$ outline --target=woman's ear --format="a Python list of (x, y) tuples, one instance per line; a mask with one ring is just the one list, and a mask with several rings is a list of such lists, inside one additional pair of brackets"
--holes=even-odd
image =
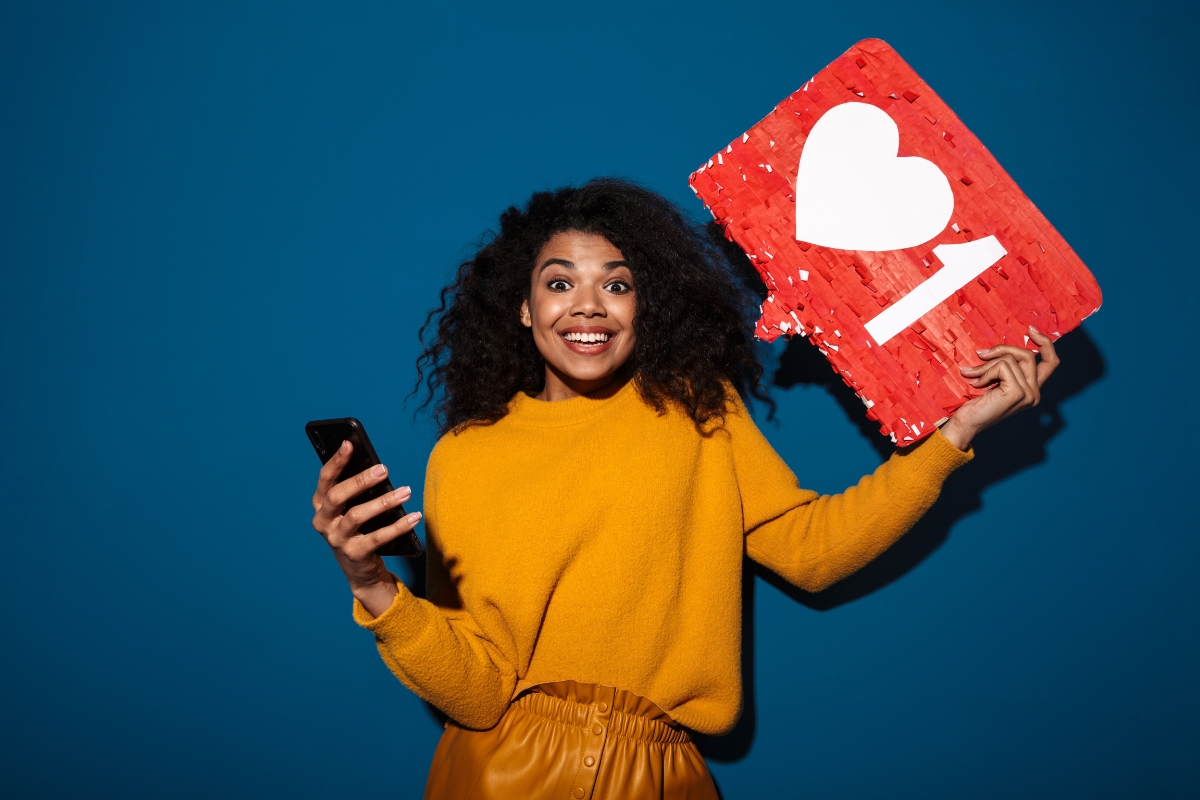
[(529, 309), (529, 302), (527, 298), (522, 303), (520, 311), (520, 320), (525, 327), (532, 328), (532, 321)]

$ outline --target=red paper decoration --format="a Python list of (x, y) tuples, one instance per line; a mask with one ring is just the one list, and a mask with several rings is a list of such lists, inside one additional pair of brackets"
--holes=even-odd
[[(1032, 347), (1026, 334), (1029, 324), (1057, 339), (1101, 306), (1100, 287), (1075, 253), (978, 140), (890, 46), (876, 38), (860, 41), (689, 177), (689, 183), (727, 233), (747, 253), (769, 290), (755, 334), (768, 341), (798, 333), (810, 339), (867, 405), (867, 414), (901, 447), (922, 438), (978, 392), (961, 377), (957, 367), (979, 363), (975, 350), (1003, 343)], [(852, 240), (891, 246), (886, 235), (861, 236), (852, 229), (878, 234), (896, 221), (880, 224), (880, 197), (891, 197), (875, 177), (848, 168), (839, 192), (829, 191), (830, 162), (824, 151), (854, 152), (837, 131), (858, 132), (863, 125), (890, 129), (891, 123), (864, 105), (839, 110), (813, 139), (824, 149), (801, 164), (801, 157), (817, 122), (833, 109), (849, 103), (864, 104), (884, 111), (899, 131), (898, 164), (880, 163), (887, 180), (930, 162), (943, 172), (953, 196), (953, 208), (943, 229), (932, 239), (894, 250), (841, 249), (797, 240), (797, 191), (806, 210), (800, 227), (842, 244)], [(937, 205), (934, 186), (930, 196), (912, 203)], [(899, 219), (913, 209), (895, 208)]]

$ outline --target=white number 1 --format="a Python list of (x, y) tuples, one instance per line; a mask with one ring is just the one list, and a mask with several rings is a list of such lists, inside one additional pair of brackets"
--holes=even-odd
[(942, 244), (934, 248), (934, 253), (944, 266), (936, 273), (868, 322), (865, 328), (878, 344), (885, 343), (1000, 260), (1007, 252), (993, 235), (963, 244), (952, 245)]

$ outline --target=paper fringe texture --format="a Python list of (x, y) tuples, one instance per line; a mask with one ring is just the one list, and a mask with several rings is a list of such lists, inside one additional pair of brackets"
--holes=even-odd
[[(899, 447), (926, 436), (966, 401), (980, 394), (959, 374), (958, 367), (980, 363), (975, 350), (1005, 343), (1036, 349), (1026, 335), (1029, 324), (1055, 339), (1076, 327), (1102, 304), (1099, 286), (1081, 260), (975, 136), (889, 45), (876, 38), (857, 43), (691, 175), (688, 182), (732, 240), (746, 252), (769, 291), (755, 334), (765, 341), (796, 334), (807, 336), (866, 405), (868, 414)], [(955, 197), (951, 223), (934, 239), (914, 248), (883, 252), (835, 250), (797, 241), (793, 186), (806, 137), (823, 113), (845, 102), (866, 102), (885, 110), (900, 128), (900, 156), (920, 156), (936, 164), (948, 177)], [(882, 346), (873, 342), (863, 326), (942, 267), (932, 251), (939, 244), (959, 244), (994, 234), (1008, 255)]]

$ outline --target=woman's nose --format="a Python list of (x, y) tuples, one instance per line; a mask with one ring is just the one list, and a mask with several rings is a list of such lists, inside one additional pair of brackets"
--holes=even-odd
[(606, 312), (604, 307), (603, 298), (599, 291), (595, 289), (581, 288), (576, 298), (572, 313), (577, 315), (592, 316), (604, 316)]

